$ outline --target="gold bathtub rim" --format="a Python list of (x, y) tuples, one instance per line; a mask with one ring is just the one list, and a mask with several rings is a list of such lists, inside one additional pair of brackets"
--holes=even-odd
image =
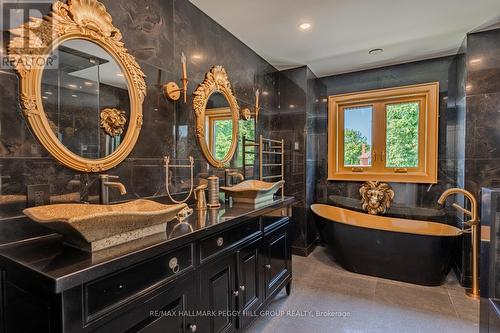
[(372, 215), (334, 206), (323, 204), (312, 204), (311, 209), (315, 214), (328, 220), (334, 223), (340, 223), (370, 229), (412, 234), (443, 237), (453, 237), (460, 236), (463, 232), (458, 228), (442, 223), (418, 220)]

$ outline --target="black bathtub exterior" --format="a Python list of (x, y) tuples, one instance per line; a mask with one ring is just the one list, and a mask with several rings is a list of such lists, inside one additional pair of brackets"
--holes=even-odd
[(422, 285), (429, 286), (437, 286), (443, 283), (450, 269), (452, 254), (458, 238), (454, 236), (431, 236), (389, 231), (361, 227), (335, 222), (314, 214), (321, 239), (330, 249), (337, 263), (347, 270), (357, 273)]

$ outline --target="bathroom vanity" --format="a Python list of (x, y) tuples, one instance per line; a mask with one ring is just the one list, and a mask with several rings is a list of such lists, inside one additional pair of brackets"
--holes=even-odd
[(227, 204), (218, 209), (198, 211), (183, 221), (168, 222), (165, 233), (120, 245), (91, 254), (66, 245), (60, 237), (52, 235), (0, 249), (1, 285), (2, 306), (0, 312), (1, 332), (232, 332), (240, 330), (250, 323), (274, 296), (284, 288), (289, 295), (292, 281), (290, 215), (293, 198), (285, 197), (258, 209)]

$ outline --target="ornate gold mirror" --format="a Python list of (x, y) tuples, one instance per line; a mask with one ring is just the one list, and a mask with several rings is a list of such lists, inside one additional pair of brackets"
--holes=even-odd
[(212, 166), (220, 168), (229, 162), (232, 158), (236, 150), (238, 142), (239, 107), (236, 99), (234, 95), (225, 69), (221, 66), (214, 66), (206, 75), (204, 82), (200, 84), (194, 93), (193, 107), (196, 118), (196, 133), (199, 144), (205, 157)]
[(95, 0), (68, 0), (66, 4), (58, 1), (54, 3), (50, 14), (42, 19), (35, 18), (10, 32), (14, 35), (9, 44), (9, 58), (20, 77), (20, 99), (24, 114), (36, 137), (52, 156), (64, 165), (78, 171), (89, 172), (100, 172), (114, 167), (126, 158), (136, 143), (142, 124), (142, 105), (146, 92), (144, 75), (134, 57), (129, 54), (122, 41), (120, 31), (112, 25), (112, 20), (104, 5)]

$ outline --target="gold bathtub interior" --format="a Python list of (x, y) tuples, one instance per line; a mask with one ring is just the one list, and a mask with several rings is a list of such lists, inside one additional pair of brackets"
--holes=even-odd
[(463, 233), (460, 229), (449, 225), (433, 222), (406, 219), (383, 216), (372, 215), (333, 206), (321, 204), (313, 204), (311, 207), (312, 211), (319, 216), (331, 221), (350, 225), (365, 228), (388, 231), (413, 234), (435, 236), (458, 236)]

